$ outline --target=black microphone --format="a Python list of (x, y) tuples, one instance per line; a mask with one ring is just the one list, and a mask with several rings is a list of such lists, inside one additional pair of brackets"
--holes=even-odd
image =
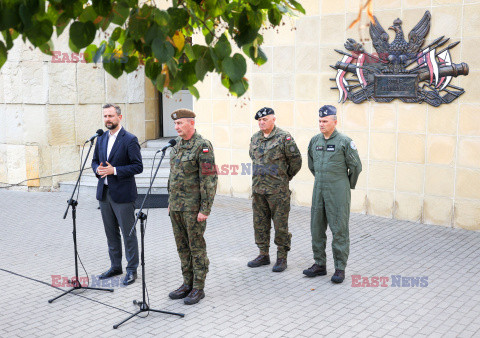
[(93, 141), (95, 138), (100, 136), (105, 132), (101, 129), (99, 129), (95, 132), (97, 133), (89, 139), (90, 140), (85, 141), (85, 143)]
[(165, 146), (160, 150), (159, 150), (155, 153), (163, 152), (170, 147), (171, 147), (175, 146), (177, 142), (176, 141), (175, 139), (171, 139), (166, 146)]

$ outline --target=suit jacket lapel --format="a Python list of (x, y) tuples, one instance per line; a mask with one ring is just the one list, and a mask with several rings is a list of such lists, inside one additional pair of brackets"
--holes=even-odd
[(119, 147), (120, 142), (122, 142), (122, 139), (125, 133), (125, 130), (122, 126), (122, 128), (117, 136), (117, 137), (113, 145), (112, 149), (108, 158), (107, 161), (110, 163), (113, 156)]

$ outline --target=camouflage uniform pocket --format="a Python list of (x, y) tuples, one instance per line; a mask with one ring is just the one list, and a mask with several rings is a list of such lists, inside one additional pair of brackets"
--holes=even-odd
[(184, 170), (184, 172), (189, 173), (193, 172), (198, 170), (198, 165), (196, 161), (194, 160), (184, 160), (186, 161), (182, 161), (182, 165)]

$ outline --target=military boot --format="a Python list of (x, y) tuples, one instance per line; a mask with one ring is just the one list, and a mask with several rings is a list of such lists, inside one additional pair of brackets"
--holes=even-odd
[(203, 289), (195, 289), (194, 287), (188, 295), (184, 300), (184, 304), (188, 305), (192, 305), (197, 303), (206, 296)]
[(270, 264), (270, 260), (269, 255), (263, 255), (261, 254), (253, 260), (248, 262), (247, 266), (252, 268), (259, 267), (263, 265), (268, 265)]
[(285, 258), (277, 258), (277, 260), (275, 264), (272, 269), (273, 272), (280, 272), (284, 271), (287, 267), (287, 259)]
[(315, 263), (310, 268), (303, 270), (303, 274), (309, 277), (312, 277), (326, 275), (327, 273), (326, 266), (324, 265), (319, 265)]
[(342, 283), (344, 281), (345, 277), (345, 270), (342, 270), (336, 269), (334, 274), (331, 279), (332, 282), (337, 283)]
[(172, 299), (180, 299), (184, 298), (189, 294), (192, 289), (192, 287), (182, 284), (178, 289), (169, 293), (169, 297)]

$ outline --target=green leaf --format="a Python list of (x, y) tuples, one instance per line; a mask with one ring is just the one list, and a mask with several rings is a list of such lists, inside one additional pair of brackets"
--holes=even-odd
[(17, 11), (13, 8), (7, 5), (2, 5), (4, 6), (0, 6), (0, 30), (2, 31), (6, 29), (12, 28), (14, 27), (21, 22), (21, 20)]
[(61, 35), (66, 27), (67, 27), (71, 19), (67, 14), (63, 13), (58, 17), (58, 18), (55, 25), (56, 25), (56, 27), (57, 37)]
[(105, 17), (109, 15), (112, 9), (112, 5), (110, 0), (92, 0), (92, 6), (95, 10), (96, 13), (101, 16)]
[(84, 57), (87, 63), (93, 63), (91, 62), (97, 63), (99, 58), (101, 55), (101, 53), (98, 53), (98, 49), (96, 45), (92, 44), (88, 46), (84, 52)]
[(191, 44), (186, 42), (184, 52), (188, 59), (191, 61), (195, 60), (196, 58), (194, 51)]
[(192, 86), (194, 84), (198, 81), (195, 71), (195, 65), (196, 61), (191, 62), (185, 63), (181, 65), (181, 71), (179, 74), (179, 76), (183, 83), (186, 87)]
[(135, 49), (135, 47), (134, 40), (131, 38), (127, 38), (124, 43), (122, 47), (123, 54), (126, 55), (131, 55)]
[(232, 50), (231, 47), (230, 43), (227, 38), (225, 34), (223, 34), (217, 42), (214, 48), (216, 54), (220, 60), (224, 59), (230, 55)]
[(170, 27), (172, 31), (175, 31), (180, 29), (187, 25), (189, 19), (189, 15), (186, 9), (178, 8), (169, 7), (167, 11), (170, 17)]
[(230, 88), (230, 78), (229, 80), (228, 76), (223, 76), (222, 74), (221, 81), (222, 85), (228, 89)]
[[(129, 58), (128, 56), (128, 60), (124, 65), (125, 71), (126, 73), (130, 73), (136, 70), (138, 66), (139, 62), (138, 57), (134, 56), (130, 56)], [(125, 58), (124, 56), (123, 58)]]
[(176, 77), (178, 72), (178, 68), (176, 60), (174, 58), (170, 58), (166, 63), (167, 66), (169, 70), (173, 77)]
[(112, 23), (113, 23), (119, 26), (122, 26), (125, 22), (129, 16), (130, 10), (130, 9), (127, 5), (122, 2), (117, 2), (114, 6), (113, 10), (113, 14)]
[(53, 43), (51, 40), (46, 43), (38, 47), (44, 54), (51, 55), (54, 53), (52, 51), (54, 47), (53, 44)]
[(156, 8), (154, 11), (154, 20), (157, 24), (157, 25), (165, 27), (166, 26), (168, 26), (170, 19), (170, 17), (167, 11), (163, 11)]
[(148, 58), (145, 64), (145, 73), (147, 77), (154, 80), (157, 78), (161, 71), (161, 64), (157, 62), (155, 62), (154, 58)]
[(261, 28), (261, 26), (263, 23), (263, 16), (261, 11), (247, 11), (247, 16), (248, 22), (249, 24), (252, 28), (257, 30)]
[(264, 52), (263, 51), (260, 47), (255, 47), (252, 45), (248, 45), (243, 48), (244, 53), (251, 58), (254, 62), (255, 64), (260, 66), (266, 63), (268, 59)]
[(207, 10), (210, 17), (215, 17), (220, 16), (225, 12), (226, 6), (227, 5), (225, 0), (204, 0), (204, 5)]
[(288, 0), (295, 8), (297, 10), (303, 14), (305, 14), (305, 10), (301, 4), (294, 0)]
[(79, 53), (80, 51), (80, 49), (75, 45), (73, 43), (70, 38), (69, 41), (69, 47), (71, 51), (75, 53)]
[(147, 31), (145, 35), (145, 43), (148, 44), (152, 44), (152, 42), (155, 38), (159, 38), (165, 41), (166, 35), (161, 27), (156, 24), (153, 24)]
[(279, 25), (282, 19), (282, 15), (278, 9), (276, 8), (272, 8), (268, 10), (268, 17), (271, 24), (272, 22), (272, 25), (277, 26)]
[(248, 82), (244, 79), (240, 80), (231, 84), (229, 89), (231, 93), (238, 97), (242, 96), (248, 89)]
[(173, 57), (175, 53), (174, 48), (171, 43), (165, 40), (163, 40), (159, 38), (155, 38), (152, 43), (152, 51), (154, 56), (162, 63), (164, 63), (172, 57)]
[(244, 57), (240, 54), (236, 53), (232, 58), (227, 58), (222, 61), (222, 69), (230, 79), (234, 82), (241, 80), (244, 76), (246, 72), (247, 68), (246, 62)]
[(7, 49), (2, 41), (0, 41), (0, 69), (6, 61), (7, 59)]
[(196, 63), (195, 66), (195, 70), (198, 80), (203, 81), (204, 78), (207, 73), (213, 71), (215, 67), (212, 59), (210, 55), (210, 53), (207, 53), (203, 56), (198, 58)]
[(118, 79), (123, 74), (122, 65), (119, 61), (113, 58), (109, 58), (111, 59), (104, 59), (103, 62), (103, 68), (111, 75), (116, 79)]
[(79, 49), (86, 47), (93, 42), (96, 33), (96, 29), (94, 24), (90, 21), (84, 22), (86, 23), (76, 21), (71, 25), (70, 30), (70, 39), (73, 44)]
[(110, 39), (114, 41), (117, 41), (120, 37), (122, 30), (120, 27), (117, 27), (112, 33)]
[(6, 43), (6, 46), (7, 50), (11, 49), (13, 46), (13, 40), (9, 30), (5, 30), (7, 31), (3, 31), (2, 34)]
[(163, 92), (165, 84), (166, 76), (166, 75), (161, 73), (161, 74), (158, 75), (156, 79), (156, 85), (157, 89), (161, 92)]
[(84, 23), (89, 21), (93, 22), (97, 19), (98, 15), (95, 10), (92, 6), (87, 6), (82, 12), (77, 21), (84, 22)]
[(200, 97), (200, 95), (197, 89), (193, 86), (189, 86), (188, 89), (191, 94), (196, 97), (197, 101)]
[(219, 72), (221, 72), (220, 63), (218, 58), (213, 48), (209, 48), (209, 53), (214, 65), (215, 69)]
[(19, 14), (24, 26), (24, 29), (28, 29), (31, 27), (32, 23), (32, 14), (33, 14), (30, 9), (26, 4), (20, 4), (19, 9)]
[(33, 45), (37, 47), (42, 45), (46, 43), (50, 40), (53, 33), (53, 24), (48, 20), (43, 20), (35, 22), (27, 31), (26, 29), (25, 32), (29, 40)]
[(148, 28), (148, 21), (146, 18), (142, 17), (138, 14), (134, 14), (136, 15), (131, 16), (128, 25), (128, 31), (131, 37), (135, 39), (141, 39), (145, 34)]

